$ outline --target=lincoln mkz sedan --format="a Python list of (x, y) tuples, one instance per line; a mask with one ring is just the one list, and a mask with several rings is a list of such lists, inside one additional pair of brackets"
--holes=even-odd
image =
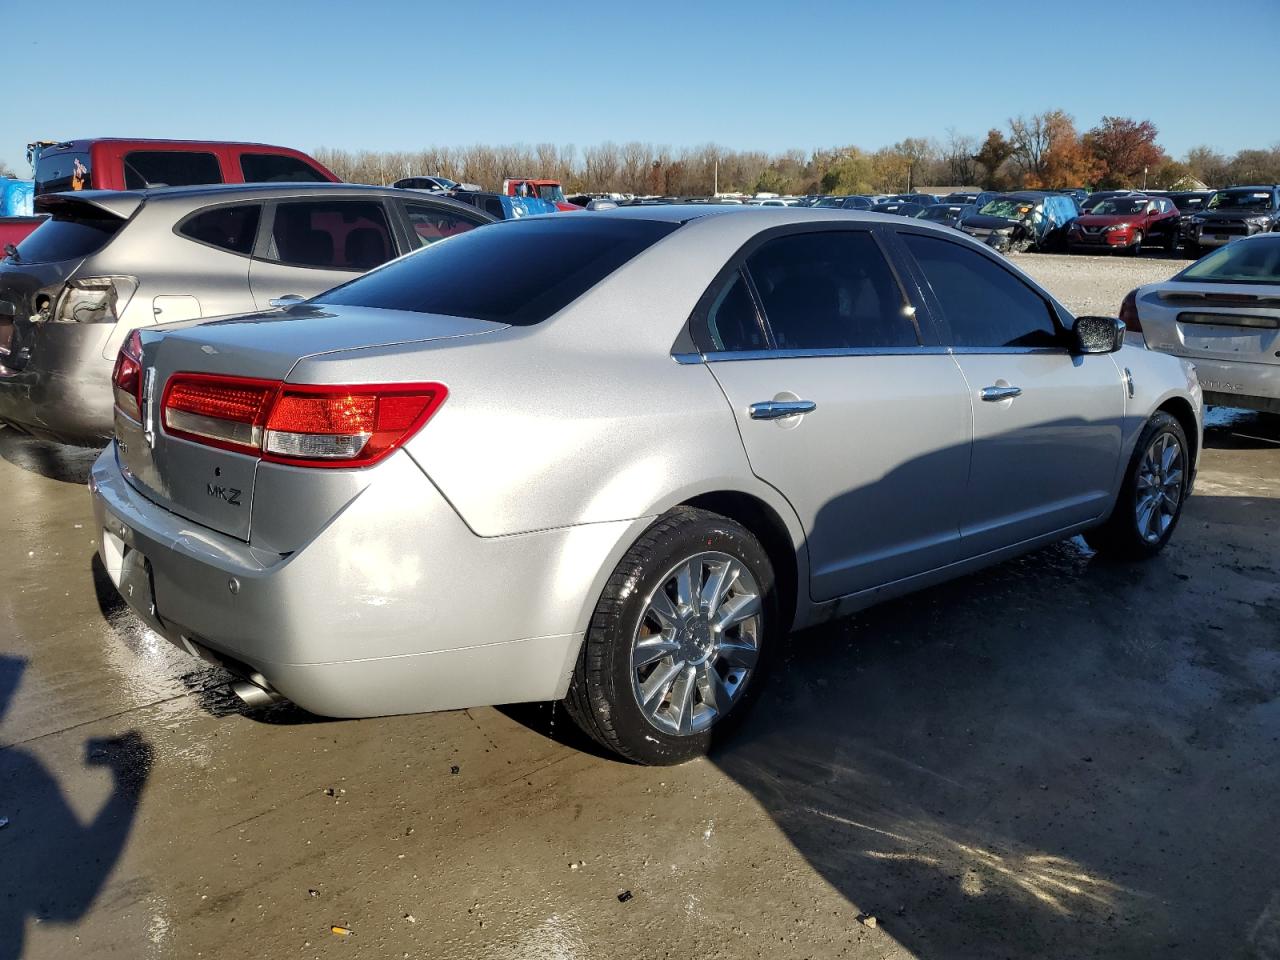
[(114, 379), (116, 441), (97, 460), (90, 478), (103, 563), (133, 611), (168, 640), (239, 675), (238, 693), (256, 703), (284, 697), (319, 715), (357, 717), (564, 698), (576, 721), (603, 745), (640, 763), (674, 763), (702, 753), (741, 717), (786, 633), (1082, 532), (1097, 549), (1131, 559), (1154, 555), (1170, 538), (1191, 488), (1201, 440), (1201, 394), (1189, 363), (1124, 344), (1120, 320), (1073, 316), (1007, 261), (957, 232), (904, 218), (838, 211), (670, 205), (505, 222), (450, 238), (293, 307), (132, 333), (118, 357)]

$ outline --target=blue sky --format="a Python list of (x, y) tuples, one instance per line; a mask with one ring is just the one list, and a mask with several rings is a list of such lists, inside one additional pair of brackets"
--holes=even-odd
[(909, 136), (943, 136), (949, 126), (979, 136), (1017, 114), (1064, 107), (1084, 130), (1106, 113), (1152, 119), (1174, 155), (1203, 142), (1226, 152), (1280, 141), (1270, 102), (1276, 86), (1277, 59), (1266, 43), (1280, 32), (1280, 0), (1230, 0), (1219, 7), (1181, 0), (1059, 3), (948, 0), (811, 2), (788, 0), (506, 3), (232, 1), (196, 5), (178, 0), (123, 0), (63, 18), (38, 0), (0, 2), (4, 85), (0, 107), (0, 159), (24, 175), (26, 141), (103, 135), (262, 140), (310, 150), (320, 146), (390, 149), (505, 142), (577, 144), (636, 139), (677, 146), (716, 142), (735, 149), (805, 149), (852, 143), (873, 149)]

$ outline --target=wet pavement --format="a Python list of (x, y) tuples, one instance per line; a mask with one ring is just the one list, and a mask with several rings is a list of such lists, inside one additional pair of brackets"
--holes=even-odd
[(674, 769), (641, 769), (598, 755), (550, 705), (356, 721), (322, 721), (285, 705), (254, 713), (238, 707), (221, 673), (172, 649), (125, 612), (95, 558), (85, 477), (93, 454), (49, 447), (0, 431), (0, 958), (212, 956), (528, 958), (797, 957), (1280, 957), (1280, 451), (1280, 418), (1215, 411), (1197, 489), (1169, 550), (1148, 565), (1116, 566), (1094, 559), (1079, 539), (795, 637), (742, 735), (711, 758)]

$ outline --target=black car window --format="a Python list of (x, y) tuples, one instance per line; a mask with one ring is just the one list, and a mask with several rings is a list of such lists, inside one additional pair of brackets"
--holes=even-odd
[(377, 272), (350, 282), (317, 298), (323, 304), (362, 306), (465, 317), (517, 325), (536, 325), (563, 308), (631, 259), (676, 229), (677, 224), (652, 221), (615, 219), (584, 214), (509, 221), (467, 232), (445, 243), (434, 244)]
[(45, 154), (37, 161), (34, 179), (34, 194), (38, 196), (46, 193), (94, 189), (90, 153), (83, 153), (67, 153)]
[(390, 260), (398, 253), (382, 204), (376, 201), (335, 199), (281, 202), (276, 206), (266, 258), (283, 264), (363, 272)]
[(454, 210), (430, 204), (415, 202), (406, 202), (404, 207), (418, 243), (422, 246), (427, 246), (441, 239), (469, 231), (483, 224), (478, 218), (468, 217)]
[(218, 183), (223, 182), (221, 167), (214, 153), (186, 151), (134, 151), (127, 154), (124, 159), (125, 185), (127, 189), (139, 189), (156, 186), (176, 186)]
[(179, 226), (178, 232), (187, 238), (238, 254), (248, 254), (252, 251), (258, 227), (261, 210), (260, 203), (216, 207), (198, 212), (184, 220)]
[(1009, 271), (981, 253), (945, 239), (905, 233), (902, 237), (936, 295), (951, 330), (952, 345), (959, 347), (1056, 347), (1062, 345), (1047, 301)]
[(768, 324), (778, 349), (878, 348), (916, 346), (919, 342), (915, 326), (905, 310), (906, 303), (898, 283), (873, 237), (866, 231), (824, 231), (785, 236), (767, 242), (747, 259), (747, 265), (761, 300)]
[(284, 182), (328, 182), (326, 178), (311, 165), (296, 157), (273, 154), (245, 153), (240, 156), (239, 162), (242, 176), (246, 183)]
[(712, 351), (745, 351), (762, 350), (767, 346), (755, 307), (744, 276), (740, 270), (734, 272), (720, 288), (706, 310), (706, 329)]
[(93, 216), (89, 209), (84, 216), (73, 213), (56, 213), (17, 244), (18, 262), (23, 264), (60, 262), (80, 259), (96, 252), (104, 247), (119, 231), (126, 221), (112, 215)]

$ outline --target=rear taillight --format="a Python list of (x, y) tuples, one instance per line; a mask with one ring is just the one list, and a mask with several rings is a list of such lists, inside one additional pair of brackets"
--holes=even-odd
[(1137, 290), (1132, 290), (1124, 298), (1119, 309), (1119, 319), (1125, 324), (1128, 331), (1139, 334), (1143, 332), (1136, 305), (1136, 298)]
[(57, 300), (53, 314), (54, 322), (113, 323), (120, 318), (138, 286), (136, 278), (124, 276), (82, 278), (68, 282)]
[(143, 384), (141, 334), (135, 330), (127, 339), (118, 353), (112, 376), (113, 393), (116, 407), (132, 419), (140, 421)]
[(286, 384), (276, 381), (180, 372), (169, 379), (162, 401), (162, 421), (168, 434), (192, 441), (261, 457), (268, 461), (315, 467), (363, 467), (379, 461), (410, 438), (429, 419), (447, 396), (447, 389), (439, 383), (411, 384), (319, 386)]

